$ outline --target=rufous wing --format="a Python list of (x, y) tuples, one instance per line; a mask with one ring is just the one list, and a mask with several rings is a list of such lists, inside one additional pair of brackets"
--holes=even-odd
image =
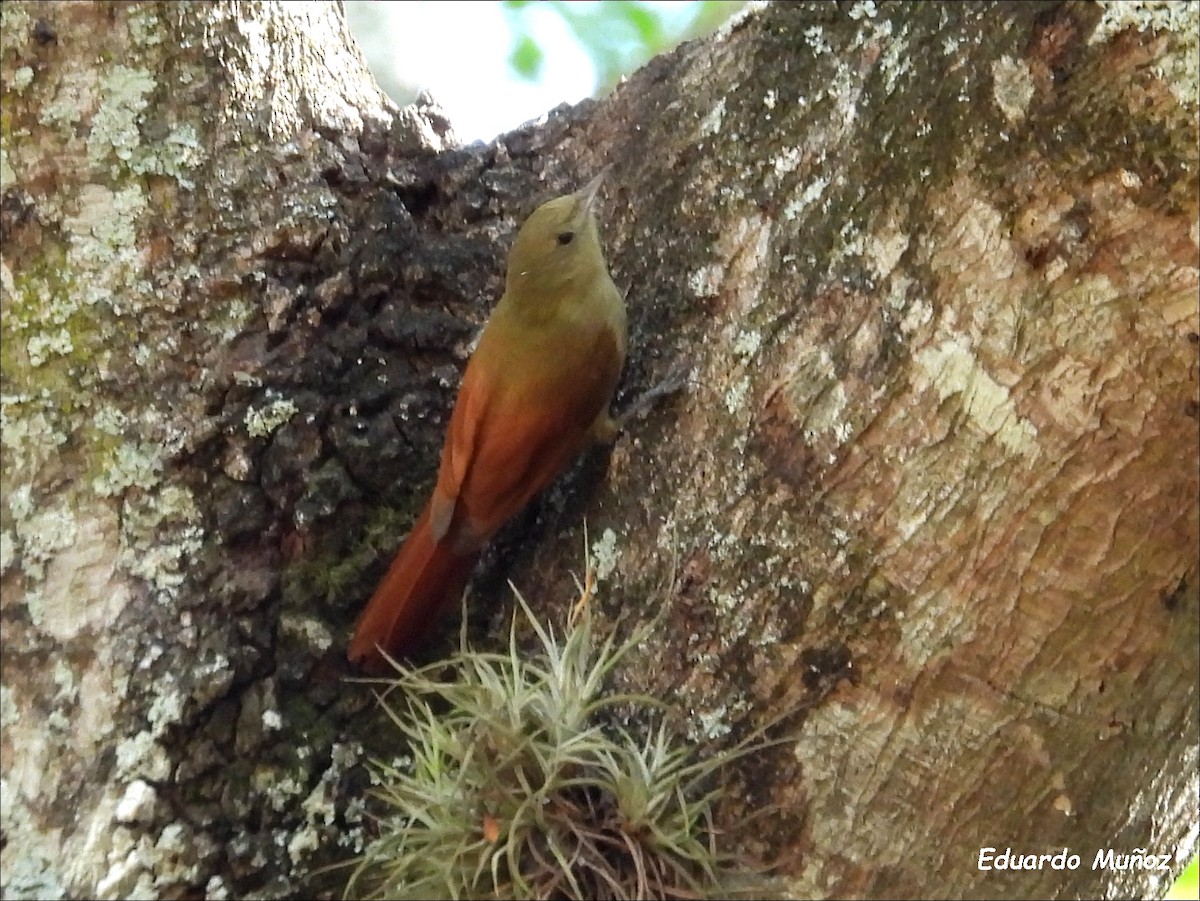
[(606, 414), (623, 362), (615, 336), (601, 329), (588, 344), (566, 350), (587, 363), (547, 377), (520, 379), (489, 378), (489, 356), (480, 356), (480, 365), (469, 366), (450, 427), (439, 473), (438, 492), (456, 499), (455, 519), (461, 548), (483, 543), (566, 468), (588, 442), (594, 421)]
[(434, 493), (360, 618), (347, 653), (351, 661), (370, 671), (385, 672), (388, 668), (379, 648), (396, 658), (412, 652), (464, 589), (481, 550), (497, 529), (561, 472), (587, 443), (592, 424), (606, 412), (621, 365), (620, 349), (614, 336), (600, 331), (591, 346), (578, 348), (590, 364), (549, 379), (525, 378), (503, 367), (513, 364), (488, 353), (483, 344), (468, 364), (451, 419)]

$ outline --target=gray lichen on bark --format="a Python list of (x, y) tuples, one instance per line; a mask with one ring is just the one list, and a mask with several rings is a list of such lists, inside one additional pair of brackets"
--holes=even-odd
[[(208, 613), (204, 580), (207, 493), (190, 458), (220, 425), (209, 413), (230, 343), (255, 318), (264, 276), (259, 255), (283, 242), (316, 241), (335, 195), (318, 177), (321, 160), (294, 145), (321, 126), (340, 134), (386, 133), (394, 114), (373, 88), (332, 10), (160, 5), (5, 4), (4, 15), (4, 473), (3, 547), (6, 897), (152, 895), (203, 882), (219, 869), (221, 837), (171, 790), (186, 768), (174, 737), (265, 666), (239, 634), (247, 622)], [(273, 580), (268, 567), (254, 571), (265, 597)], [(215, 58), (227, 52), (247, 64), (224, 67)], [(268, 186), (290, 176), (300, 188)]]

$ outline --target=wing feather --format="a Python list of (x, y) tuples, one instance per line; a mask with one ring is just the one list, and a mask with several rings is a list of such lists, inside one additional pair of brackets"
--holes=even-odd
[(521, 374), (506, 368), (517, 362), (509, 358), (498, 367), (488, 365), (494, 357), (476, 355), (468, 366), (452, 418), (436, 492), (455, 504), (450, 529), (462, 551), (483, 545), (499, 527), (551, 481), (570, 463), (588, 441), (589, 429), (598, 417), (605, 415), (623, 362), (620, 346), (609, 328), (597, 330), (590, 345), (571, 349), (578, 356), (564, 362), (575, 365), (539, 365)]

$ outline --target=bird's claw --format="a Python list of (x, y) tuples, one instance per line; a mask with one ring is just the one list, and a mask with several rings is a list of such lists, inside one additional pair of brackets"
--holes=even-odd
[(622, 432), (629, 420), (646, 412), (660, 400), (665, 397), (681, 390), (687, 385), (692, 366), (691, 361), (684, 361), (675, 365), (665, 377), (634, 400), (631, 406), (616, 419), (618, 430)]

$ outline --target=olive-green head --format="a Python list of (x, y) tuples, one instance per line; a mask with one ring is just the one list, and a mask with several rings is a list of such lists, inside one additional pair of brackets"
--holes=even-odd
[(557, 294), (585, 284), (587, 279), (605, 277), (607, 272), (600, 244), (594, 208), (599, 188), (605, 175), (604, 170), (579, 191), (545, 202), (532, 213), (520, 228), (509, 256), (506, 278), (506, 293), (521, 298), (525, 295)]

